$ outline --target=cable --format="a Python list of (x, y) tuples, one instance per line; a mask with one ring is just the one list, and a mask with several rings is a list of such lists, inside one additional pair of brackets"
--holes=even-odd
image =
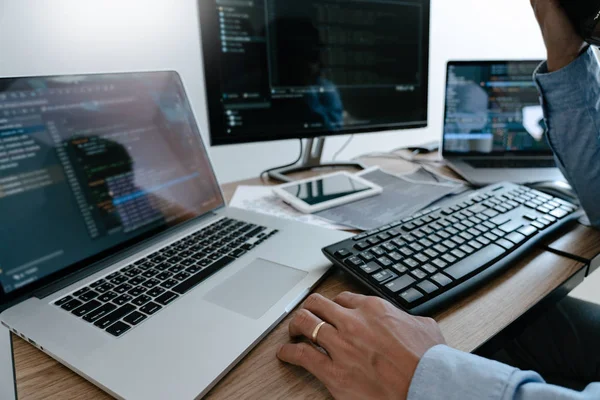
[(302, 139), (299, 139), (300, 147), (300, 153), (297, 159), (293, 162), (289, 164), (269, 169), (263, 171), (259, 176), (261, 180), (264, 180), (264, 175), (276, 170), (292, 167), (297, 164), (302, 160), (303, 152), (304, 148)]
[(347, 148), (354, 138), (354, 135), (351, 135), (344, 145), (334, 154), (332, 161), (334, 161), (335, 162), (338, 156)]

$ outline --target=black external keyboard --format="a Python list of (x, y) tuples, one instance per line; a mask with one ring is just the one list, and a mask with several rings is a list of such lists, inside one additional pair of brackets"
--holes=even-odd
[(509, 168), (534, 169), (535, 168), (557, 168), (556, 164), (554, 160), (549, 158), (550, 159), (528, 159), (518, 160), (516, 159), (512, 160), (496, 159), (466, 160), (467, 163), (476, 168), (488, 168), (492, 169)]
[(458, 297), (486, 282), (495, 274), (508, 267), (536, 243), (578, 216), (578, 207), (568, 202), (525, 187), (509, 183), (504, 183), (491, 186), (459, 196), (404, 220), (393, 223), (325, 248), (323, 252), (334, 264), (344, 269), (377, 294), (414, 315), (427, 315), (440, 308), (449, 305)]
[(167, 246), (68, 295), (55, 302), (55, 305), (114, 336), (122, 335), (191, 290), (203, 281), (277, 233), (279, 231), (248, 223), (224, 218), (203, 229)]

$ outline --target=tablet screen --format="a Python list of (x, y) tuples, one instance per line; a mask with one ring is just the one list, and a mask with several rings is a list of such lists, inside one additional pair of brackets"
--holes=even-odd
[(326, 178), (283, 188), (287, 192), (298, 198), (311, 206), (316, 205), (345, 197), (370, 190), (370, 187), (345, 175), (335, 175)]

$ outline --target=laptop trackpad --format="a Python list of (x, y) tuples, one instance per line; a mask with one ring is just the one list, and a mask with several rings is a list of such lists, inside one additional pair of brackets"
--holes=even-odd
[(204, 299), (214, 304), (256, 320), (260, 318), (284, 296), (309, 274), (306, 272), (262, 259), (256, 259), (236, 274), (206, 294)]

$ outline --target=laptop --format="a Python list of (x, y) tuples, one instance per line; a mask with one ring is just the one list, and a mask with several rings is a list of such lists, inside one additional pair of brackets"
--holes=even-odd
[(486, 185), (508, 180), (519, 184), (565, 180), (557, 166), (551, 149), (546, 138), (543, 110), (539, 98), (539, 94), (532, 77), (535, 70), (541, 61), (474, 61), (464, 62), (452, 61), (447, 64), (447, 75), (442, 153), (450, 168), (475, 185)]
[(17, 396), (16, 383), (14, 370), (13, 355), (12, 343), (10, 331), (0, 325), (0, 399), (7, 400), (16, 400)]
[(227, 207), (179, 76), (173, 72), (139, 73), (0, 79), (0, 297), (0, 322), (13, 332), (118, 399), (193, 399), (203, 395), (310, 293), (331, 266), (319, 250), (330, 243), (348, 238), (348, 234)]

